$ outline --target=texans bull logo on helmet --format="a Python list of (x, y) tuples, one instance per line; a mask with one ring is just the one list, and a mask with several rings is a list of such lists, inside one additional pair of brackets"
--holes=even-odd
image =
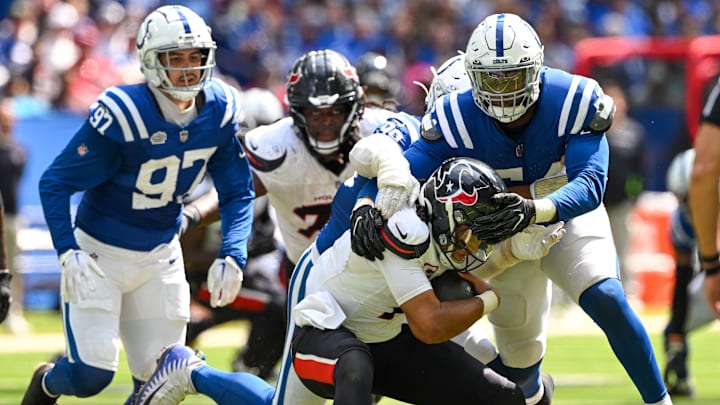
[(485, 183), (477, 181), (477, 171), (472, 169), (467, 162), (463, 160), (451, 163), (448, 171), (441, 171), (437, 173), (436, 188), (435, 188), (437, 200), (442, 203), (452, 202), (453, 203), (460, 203), (469, 206), (475, 205), (480, 200), (479, 193), (495, 193), (495, 189)]

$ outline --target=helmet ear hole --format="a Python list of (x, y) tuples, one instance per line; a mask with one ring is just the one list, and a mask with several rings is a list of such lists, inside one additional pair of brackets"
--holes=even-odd
[(438, 201), (433, 202), (432, 226), (433, 232), (436, 236), (437, 241), (441, 246), (446, 246), (450, 244), (450, 236), (451, 228), (447, 211), (445, 204)]

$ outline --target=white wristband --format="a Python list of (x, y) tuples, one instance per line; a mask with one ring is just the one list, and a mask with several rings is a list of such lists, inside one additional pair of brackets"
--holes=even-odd
[(535, 223), (554, 222), (557, 214), (557, 208), (553, 202), (553, 201), (548, 198), (543, 198), (538, 200), (534, 200), (536, 214), (535, 219)]
[(498, 295), (492, 290), (487, 290), (482, 293), (475, 296), (480, 299), (484, 303), (484, 308), (482, 316), (484, 316), (496, 309), (499, 303)]

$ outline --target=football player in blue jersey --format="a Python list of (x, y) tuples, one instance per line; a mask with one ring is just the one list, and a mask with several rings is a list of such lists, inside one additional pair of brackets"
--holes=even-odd
[[(543, 47), (534, 29), (517, 15), (503, 13), (487, 16), (470, 36), (465, 56), (465, 65), (472, 84), (472, 90), (448, 94), (438, 100), (433, 110), (422, 118), (422, 140), (413, 144), (405, 154), (415, 178), (424, 178), (444, 159), (454, 156), (466, 156), (482, 160), (498, 171), (512, 192), (498, 195), (494, 201), (507, 207), (477, 221), (481, 238), (493, 242), (514, 234), (530, 225), (566, 221), (567, 236), (542, 259), (519, 264), (490, 281), (503, 297), (503, 305), (488, 317), (494, 328), (499, 355), (489, 366), (522, 385), (528, 404), (542, 403), (543, 388), (540, 368), (546, 345), (546, 323), (549, 312), (549, 279), (564, 290), (604, 331), (614, 352), (632, 380), (646, 404), (670, 404), (671, 400), (664, 384), (645, 328), (626, 300), (618, 274), (617, 256), (606, 211), (602, 203), (608, 168), (608, 144), (604, 134), (612, 123), (614, 108), (612, 99), (606, 96), (595, 80), (543, 66)], [(403, 191), (382, 193), (382, 185), (374, 203), (386, 219), (404, 204), (406, 197), (383, 198)], [(364, 246), (373, 236), (361, 231), (353, 240), (353, 246)]]
[[(221, 307), (233, 301), (241, 286), (248, 239), (252, 221), (254, 193), (251, 174), (237, 137), (244, 125), (237, 90), (211, 77), (216, 45), (205, 22), (190, 9), (180, 6), (163, 6), (151, 12), (140, 25), (137, 40), (137, 51), (146, 82), (107, 88), (90, 108), (88, 119), (42, 175), (39, 185), (42, 206), (60, 262), (63, 324), (67, 341), (65, 355), (54, 363), (39, 364), (22, 401), (23, 405), (55, 404), (58, 396), (92, 397), (109, 385), (118, 367), (120, 345), (122, 341), (136, 388), (150, 377), (155, 367), (157, 353), (169, 344), (184, 342), (189, 312), (189, 289), (185, 277), (182, 253), (177, 235), (181, 222), (182, 201), (209, 172), (220, 197), (223, 240), (221, 248), (207, 275), (212, 305)], [(84, 190), (73, 224), (70, 207), (70, 195)]]
[(8, 314), (12, 300), (11, 297), (11, 275), (9, 270), (6, 243), (4, 219), (4, 209), (2, 195), (0, 193), (0, 324), (4, 321)]

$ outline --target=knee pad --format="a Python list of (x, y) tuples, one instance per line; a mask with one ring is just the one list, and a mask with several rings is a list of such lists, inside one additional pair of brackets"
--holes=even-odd
[(81, 398), (90, 397), (98, 394), (105, 388), (110, 385), (114, 375), (114, 371), (105, 370), (87, 365), (81, 362), (70, 363), (71, 373), (71, 381), (75, 391), (74, 395)]
[(352, 349), (345, 352), (340, 356), (336, 366), (334, 375), (335, 383), (334, 398), (336, 403), (351, 404), (365, 404), (372, 403), (372, 392), (374, 373), (374, 366), (372, 356), (368, 351), (356, 349)]
[(334, 378), (335, 376), (336, 385), (340, 382), (355, 385), (361, 384), (372, 387), (373, 371), (373, 363), (372, 356), (365, 350), (352, 349), (354, 350), (349, 350), (342, 354), (337, 363)]

